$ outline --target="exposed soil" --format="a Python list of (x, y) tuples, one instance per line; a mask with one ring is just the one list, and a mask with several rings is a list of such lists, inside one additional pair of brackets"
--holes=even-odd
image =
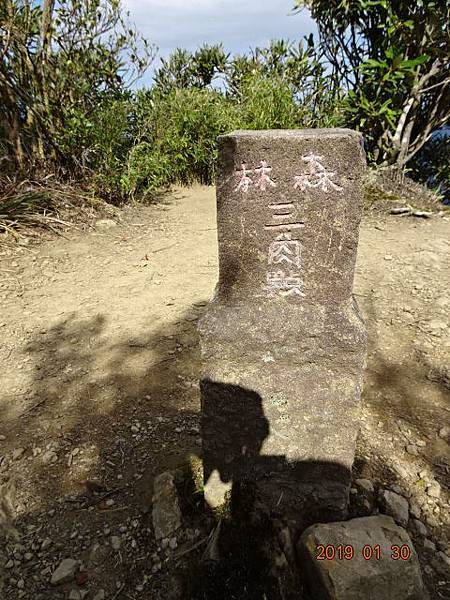
[[(201, 455), (198, 382), (199, 354), (196, 324), (217, 280), (217, 251), (214, 188), (178, 189), (164, 204), (123, 210), (120, 222), (100, 221), (91, 231), (68, 231), (65, 238), (53, 238), (26, 246), (0, 247), (0, 484), (13, 479), (17, 490), (15, 525), (23, 537), (17, 542), (0, 543), (8, 563), (5, 580), (5, 599), (79, 598), (76, 593), (88, 591), (87, 600), (104, 590), (106, 599), (183, 597), (175, 574), (180, 561), (200, 553), (206, 530), (198, 519), (200, 498), (187, 494), (187, 524), (168, 548), (158, 548), (153, 536), (150, 514), (153, 477), (185, 463), (189, 455)], [(370, 342), (363, 401), (363, 420), (354, 475), (370, 478), (378, 485), (398, 485), (428, 529), (428, 538), (437, 544), (436, 552), (423, 547), (423, 539), (413, 534), (433, 598), (450, 598), (450, 581), (437, 551), (450, 553), (450, 431), (444, 431), (450, 423), (450, 218), (439, 216), (429, 219), (373, 214), (363, 218), (354, 291), (367, 321)], [(63, 557), (81, 560), (86, 569), (75, 582), (52, 588), (49, 578)], [(95, 493), (85, 481), (100, 481), (105, 488)], [(441, 493), (433, 497), (428, 488), (437, 481)]]

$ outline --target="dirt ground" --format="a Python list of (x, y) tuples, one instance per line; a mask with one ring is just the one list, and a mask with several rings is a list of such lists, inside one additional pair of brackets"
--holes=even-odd
[[(119, 223), (101, 219), (91, 231), (71, 231), (36, 244), (0, 248), (0, 484), (13, 479), (18, 493), (15, 503), (20, 540), (1, 544), (7, 563), (4, 597), (36, 600), (52, 598), (124, 599), (176, 597), (178, 582), (165, 574), (176, 570), (177, 562), (203, 542), (204, 531), (194, 525), (185, 527), (169, 548), (159, 548), (153, 537), (150, 514), (153, 476), (184, 463), (190, 455), (201, 455), (198, 378), (199, 354), (196, 324), (217, 280), (217, 253), (214, 188), (178, 189), (160, 205), (124, 209)], [(420, 218), (373, 214), (363, 218), (354, 291), (367, 322), (370, 343), (363, 399), (363, 419), (354, 474), (372, 479), (378, 485), (397, 485), (410, 502), (410, 510), (425, 525), (430, 546), (412, 531), (427, 582), (437, 598), (450, 598), (450, 585), (437, 553), (450, 553), (450, 428), (450, 323), (450, 217)], [(67, 556), (82, 561), (86, 570), (73, 582), (53, 588), (49, 583), (52, 572)], [(95, 496), (86, 481), (100, 481), (105, 489)]]

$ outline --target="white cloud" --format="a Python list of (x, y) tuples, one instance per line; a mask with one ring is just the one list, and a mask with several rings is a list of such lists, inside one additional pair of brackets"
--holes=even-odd
[[(205, 43), (222, 43), (227, 51), (232, 53), (245, 52), (251, 47), (266, 45), (272, 39), (283, 39), (298, 40), (304, 35), (317, 31), (314, 22), (307, 11), (303, 11), (299, 14), (292, 14), (294, 0), (123, 0), (124, 9), (130, 11), (130, 20), (134, 22), (138, 30), (152, 43), (159, 47), (159, 56), (166, 56), (178, 47), (193, 50)], [(150, 75), (144, 79), (146, 84), (150, 81)]]

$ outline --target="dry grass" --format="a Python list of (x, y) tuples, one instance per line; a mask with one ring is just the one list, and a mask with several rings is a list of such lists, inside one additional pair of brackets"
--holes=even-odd
[(15, 240), (25, 237), (36, 237), (42, 229), (52, 231), (59, 235), (65, 230), (72, 227), (77, 223), (85, 223), (90, 224), (100, 215), (117, 216), (117, 208), (108, 204), (94, 195), (71, 184), (58, 182), (53, 176), (48, 176), (39, 181), (25, 180), (18, 181), (7, 177), (0, 177), (0, 241)]
[(417, 211), (424, 211), (432, 213), (446, 212), (449, 209), (442, 203), (442, 199), (437, 193), (423, 185), (411, 179), (403, 173), (391, 168), (378, 168), (368, 170), (366, 177), (364, 191), (366, 209), (377, 212), (388, 212), (392, 209), (406, 206)]

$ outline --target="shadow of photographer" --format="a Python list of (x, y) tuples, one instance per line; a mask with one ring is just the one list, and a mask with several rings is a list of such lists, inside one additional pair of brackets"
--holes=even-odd
[(190, 598), (265, 598), (269, 599), (307, 598), (297, 567), (295, 544), (298, 535), (312, 523), (340, 519), (346, 510), (351, 474), (349, 469), (338, 463), (308, 460), (293, 461), (282, 455), (269, 455), (264, 453), (265, 442), (271, 434), (270, 422), (264, 412), (262, 397), (257, 392), (243, 387), (204, 379), (201, 384), (204, 475), (206, 504), (220, 521), (220, 532), (212, 558), (218, 559), (215, 564), (208, 567), (212, 570), (211, 589), (202, 577), (201, 589), (191, 594)]

